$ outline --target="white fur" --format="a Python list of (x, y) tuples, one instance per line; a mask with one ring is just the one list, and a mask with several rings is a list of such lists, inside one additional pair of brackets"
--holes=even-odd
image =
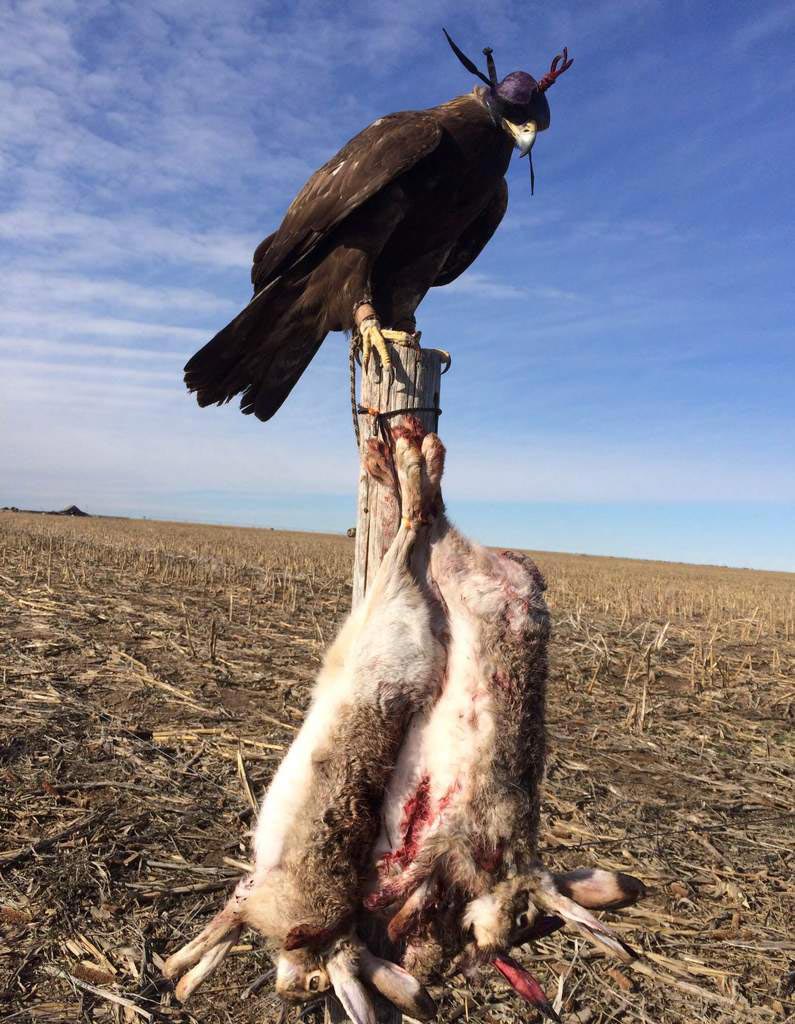
[(264, 797), (254, 837), (254, 848), (257, 874), (263, 873), (280, 864), (284, 842), (298, 809), (305, 803), (314, 782), (313, 755), (322, 744), (343, 703), (351, 699), (343, 680), (333, 679), (322, 691), (318, 692), (302, 727), (280, 765)]
[(413, 538), (404, 526), (384, 559), (384, 565), (364, 603), (349, 617), (326, 656), (315, 687), (312, 704), (302, 727), (280, 765), (264, 797), (254, 837), (255, 871), (258, 878), (280, 864), (285, 842), (300, 814), (314, 783), (316, 755), (324, 747), (344, 705), (385, 699), (389, 688), (419, 704), (428, 698), (429, 680), (441, 675), (443, 651), (432, 639), (428, 607), (405, 565), (406, 549)]
[(387, 789), (383, 807), (382, 828), (373, 853), (375, 862), (384, 854), (400, 847), (402, 838), (401, 828), (406, 802), (415, 794), (422, 777), (430, 776), (431, 815), (424, 832), (434, 831), (470, 805), (476, 776), (488, 756), (494, 734), (493, 699), (483, 672), (477, 629), (469, 615), (452, 605), (450, 609), (450, 631), (452, 639), (448, 654), (447, 672), (442, 691), (435, 705), (426, 711), (415, 715), (403, 744), (396, 767)]
[(483, 947), (497, 946), (504, 941), (505, 926), (503, 909), (499, 900), (492, 892), (471, 901), (466, 908), (462, 923), (464, 929), (472, 927), (477, 945)]

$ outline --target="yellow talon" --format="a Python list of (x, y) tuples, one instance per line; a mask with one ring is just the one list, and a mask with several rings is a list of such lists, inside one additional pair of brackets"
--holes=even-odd
[(365, 371), (368, 370), (371, 353), (374, 348), (379, 356), (382, 369), (391, 370), (392, 364), (391, 357), (386, 344), (385, 337), (389, 332), (382, 332), (379, 323), (374, 316), (363, 321), (358, 327), (362, 342), (362, 365)]
[(391, 329), (384, 329), (382, 332), (384, 338), (391, 341), (396, 344), (403, 345), (407, 347), (419, 348), (419, 343), (421, 336), (420, 330), (413, 333), (404, 331)]

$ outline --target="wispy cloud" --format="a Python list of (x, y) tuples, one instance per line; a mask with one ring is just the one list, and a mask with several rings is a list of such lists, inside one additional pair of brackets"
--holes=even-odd
[(470, 269), (466, 274), (450, 284), (438, 293), (441, 298), (456, 301), (459, 296), (471, 297), (479, 299), (517, 300), (567, 305), (581, 301), (582, 297), (573, 291), (562, 288), (535, 283), (516, 284), (509, 280), (501, 280), (491, 275)]
[(323, 6), (308, 0), (272, 9), (254, 0), (120, 3), (116, 0), (19, 0), (0, 9), (0, 261), (4, 301), (0, 321), (0, 437), (0, 484), (39, 495), (43, 505), (82, 499), (110, 511), (157, 509), (191, 517), (201, 511), (190, 496), (211, 488), (215, 510), (282, 495), (352, 494), (356, 465), (350, 433), (345, 342), (331, 337), (277, 419), (264, 426), (229, 409), (199, 411), (181, 383), (182, 362), (248, 301), (251, 252), (276, 225), (298, 187), (343, 141), (382, 113), (437, 103), (472, 85), (442, 42), (444, 22), (469, 52), (493, 44), (501, 73), (520, 67), (539, 73), (562, 45), (568, 44), (576, 65), (552, 93), (553, 125), (538, 143), (538, 194), (530, 201), (525, 161), (508, 168), (511, 199), (505, 222), (474, 268), (447, 289), (432, 289), (419, 312), (425, 342), (453, 349), (454, 369), (445, 379), (443, 430), (451, 452), (448, 492), (453, 503), (489, 495), (493, 501), (721, 498), (791, 499), (795, 467), (787, 441), (794, 429), (791, 399), (791, 229), (780, 214), (795, 203), (787, 122), (795, 81), (788, 50), (795, 21), (790, 4), (724, 5), (718, 20), (696, 5), (683, 22), (662, 0), (573, 0), (530, 10), (504, 2), (465, 11), (451, 0), (387, 0)]
[(746, 8), (747, 13), (745, 22), (734, 32), (732, 40), (734, 47), (739, 50), (746, 51), (773, 36), (780, 36), (795, 31), (795, 9), (791, 3), (775, 4), (766, 11), (760, 9), (761, 5)]
[[(28, 355), (44, 355), (54, 357), (83, 357), (105, 359), (119, 359), (157, 363), (166, 362), (174, 363), (180, 361), (180, 354), (152, 348), (125, 347), (109, 345), (56, 341), (24, 336), (2, 336), (0, 340), (0, 349), (13, 356)], [(55, 364), (49, 360), (41, 363), (42, 369)], [(17, 366), (20, 360), (13, 360)]]
[(162, 340), (175, 339), (182, 343), (191, 343), (206, 340), (206, 333), (200, 329), (168, 324), (129, 320), (121, 318), (94, 316), (87, 314), (65, 316), (57, 312), (40, 313), (30, 310), (15, 309), (0, 312), (0, 327), (15, 332), (23, 329), (39, 333), (44, 332), (60, 336), (86, 335), (113, 338), (156, 338)]
[[(160, 369), (145, 368), (113, 367), (58, 362), (53, 360), (37, 361), (24, 360), (15, 360), (6, 367), (8, 371), (14, 371), (19, 374), (18, 383), (22, 383), (27, 378), (35, 376), (40, 378), (44, 376), (61, 378), (68, 377), (78, 380), (97, 379), (102, 381), (105, 386), (112, 386), (120, 380), (162, 381), (173, 386), (175, 382), (173, 373)], [(68, 401), (70, 396), (67, 391), (64, 396)]]
[(246, 270), (250, 267), (252, 250), (257, 240), (252, 236), (216, 232), (199, 232), (186, 227), (179, 229), (159, 225), (144, 217), (131, 218), (126, 214), (110, 217), (103, 215), (65, 212), (60, 206), (48, 202), (23, 203), (11, 211), (0, 215), (0, 237), (29, 249), (38, 257), (41, 275), (41, 254), (50, 255), (55, 245), (61, 257), (78, 265), (111, 266), (154, 258), (181, 265), (192, 264)]
[(157, 284), (145, 285), (129, 279), (104, 277), (96, 274), (87, 275), (48, 273), (44, 279), (41, 272), (11, 270), (3, 275), (3, 291), (6, 302), (23, 302), (73, 307), (96, 303), (108, 308), (129, 309), (154, 313), (169, 310), (199, 314), (211, 313), (216, 315), (228, 306), (228, 300), (197, 288), (191, 289)]
[(442, 294), (447, 297), (460, 295), (494, 299), (521, 299), (527, 296), (527, 289), (505, 281), (501, 281), (481, 272), (471, 270), (447, 286)]

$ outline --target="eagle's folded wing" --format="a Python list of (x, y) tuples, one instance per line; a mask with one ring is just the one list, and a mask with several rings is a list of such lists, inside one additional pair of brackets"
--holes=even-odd
[[(255, 293), (250, 303), (225, 327), (187, 362), (184, 381), (202, 406), (225, 402), (242, 392), (241, 410), (266, 421), (277, 411), (316, 352), (329, 328), (325, 312), (337, 297), (327, 292), (334, 287), (334, 277), (316, 269), (310, 283), (306, 277), (319, 243), (325, 243), (333, 254), (334, 232), (360, 206), (377, 195), (436, 148), (443, 134), (439, 122), (425, 111), (396, 113), (379, 119), (346, 144), (341, 151), (314, 174), (292, 202), (279, 229), (257, 246), (251, 275)], [(384, 242), (393, 222), (374, 216), (370, 226), (374, 250)]]
[(442, 128), (434, 117), (423, 111), (406, 111), (381, 117), (353, 138), (310, 178), (292, 202), (277, 232), (258, 247), (252, 272), (255, 291), (259, 291), (310, 253), (336, 226), (381, 189), (433, 151), (441, 140)]
[(489, 201), (480, 214), (459, 237), (449, 254), (439, 274), (433, 282), (433, 287), (447, 285), (459, 277), (472, 264), (489, 241), (499, 225), (507, 209), (508, 197), (508, 189), (506, 179), (502, 179)]

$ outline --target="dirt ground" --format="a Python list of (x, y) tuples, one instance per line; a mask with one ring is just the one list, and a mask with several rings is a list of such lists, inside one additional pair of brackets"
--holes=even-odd
[[(0, 1021), (79, 1021), (266, 1022), (279, 1020), (280, 1006), (268, 989), (246, 991), (270, 964), (256, 937), (250, 935), (184, 1009), (158, 974), (161, 958), (181, 944), (213, 913), (246, 865), (253, 806), (300, 723), (320, 655), (349, 606), (352, 541), (339, 537), (109, 519), (54, 519), (8, 512), (0, 521)], [(642, 957), (622, 968), (565, 932), (521, 951), (568, 1022), (795, 1021), (795, 940), (793, 936), (793, 709), (795, 705), (795, 576), (539, 553), (555, 624), (550, 685), (550, 752), (541, 853), (550, 867), (600, 864), (638, 874), (652, 889), (647, 901), (610, 919)], [(439, 996), (440, 1021), (517, 1022), (533, 1015), (495, 976), (476, 987), (455, 978)]]

